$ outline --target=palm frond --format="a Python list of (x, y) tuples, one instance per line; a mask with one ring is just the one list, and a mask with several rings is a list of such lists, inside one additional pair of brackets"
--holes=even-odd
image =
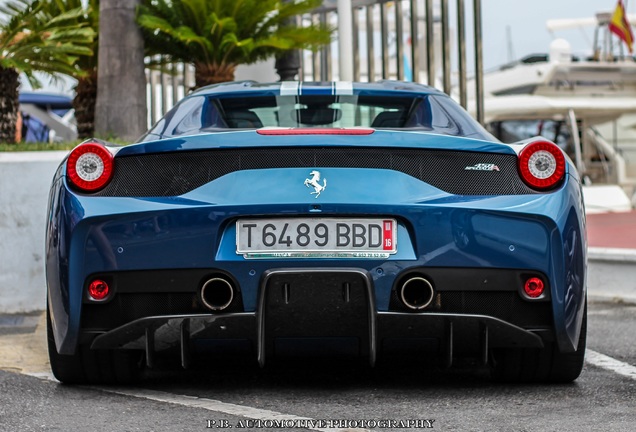
[(143, 32), (148, 55), (162, 55), (173, 60), (204, 65), (211, 71), (217, 68), (228, 70), (239, 64), (248, 64), (295, 49), (304, 48), (314, 49), (330, 42), (333, 30), (324, 26), (314, 25), (303, 28), (290, 27), (290, 20), (297, 15), (307, 13), (321, 4), (321, 0), (297, 0), (293, 1), (275, 0), (151, 0), (143, 2), (138, 11), (138, 20)]
[[(69, 9), (58, 9), (56, 5), (60, 2), (31, 0), (27, 5), (27, 0), (18, 0), (15, 5), (13, 1), (8, 4), (10, 10), (16, 11), (14, 16), (6, 22), (0, 25), (0, 40), (4, 41), (6, 46), (14, 46), (18, 48), (25, 45), (33, 45), (33, 47), (45, 50), (63, 40), (67, 42), (87, 45), (92, 42), (96, 36), (96, 32), (85, 23), (86, 12), (83, 8)], [(19, 2), (25, 7), (17, 7)]]
[(85, 12), (83, 8), (75, 8), (62, 12), (56, 16), (47, 21), (46, 26), (48, 28), (66, 24), (70, 21), (75, 21), (86, 18)]

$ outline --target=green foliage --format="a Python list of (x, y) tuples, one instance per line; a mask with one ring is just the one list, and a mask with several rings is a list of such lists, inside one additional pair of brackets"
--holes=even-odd
[(46, 15), (55, 17), (67, 13), (71, 11), (75, 12), (74, 24), (80, 30), (90, 29), (93, 33), (92, 40), (85, 45), (90, 49), (91, 53), (87, 55), (78, 55), (75, 60), (74, 71), (71, 76), (78, 78), (97, 69), (98, 55), (99, 12), (99, 0), (46, 0), (42, 2), (42, 10)]
[(63, 150), (65, 151), (73, 149), (81, 141), (72, 141), (74, 142), (54, 143), (16, 143), (12, 144), (4, 143), (0, 143), (0, 152), (14, 152), (37, 151), (54, 151)]
[(300, 27), (291, 22), (295, 16), (309, 12), (322, 4), (320, 0), (299, 0), (293, 1), (271, 0), (148, 0), (139, 7), (138, 22), (144, 32), (147, 53), (151, 55), (164, 55), (171, 61), (180, 61), (202, 65), (222, 67), (234, 67), (240, 64), (248, 64), (263, 60), (291, 49), (316, 49), (330, 42), (331, 30), (325, 26), (315, 25)]
[[(41, 151), (66, 151), (71, 150), (84, 140), (74, 140), (76, 141), (58, 142), (54, 143), (44, 142), (28, 143), (24, 142), (12, 144), (13, 143), (0, 143), (0, 152), (18, 152)], [(113, 144), (122, 145), (127, 145), (132, 144), (128, 141), (126, 141), (113, 137), (109, 137), (106, 141)]]
[[(31, 85), (35, 88), (39, 87), (39, 81), (34, 77), (34, 72), (39, 71), (54, 77), (60, 73), (76, 76), (82, 73), (76, 63), (79, 58), (92, 56), (93, 52), (91, 46), (96, 34), (83, 20), (85, 13), (84, 7), (57, 9), (51, 5), (59, 6), (73, 1), (49, 0), (7, 0), (0, 5), (0, 68), (14, 69), (25, 74)], [(81, 4), (81, 0), (75, 0), (75, 3)]]

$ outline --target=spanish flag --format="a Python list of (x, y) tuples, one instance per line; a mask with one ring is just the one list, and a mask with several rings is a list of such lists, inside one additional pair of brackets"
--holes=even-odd
[(633, 53), (633, 48), (634, 36), (629, 22), (627, 18), (622, 0), (618, 0), (616, 8), (612, 16), (609, 26), (610, 31), (617, 35), (620, 39), (624, 41), (627, 46), (630, 53)]

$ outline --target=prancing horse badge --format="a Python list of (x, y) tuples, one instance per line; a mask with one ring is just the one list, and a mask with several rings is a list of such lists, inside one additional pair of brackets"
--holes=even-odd
[(315, 194), (315, 198), (319, 198), (318, 197), (326, 188), (327, 184), (327, 180), (323, 178), (323, 185), (320, 184), (321, 176), (320, 172), (316, 170), (310, 171), (310, 178), (305, 178), (304, 185), (307, 187), (313, 187), (315, 191), (310, 194)]

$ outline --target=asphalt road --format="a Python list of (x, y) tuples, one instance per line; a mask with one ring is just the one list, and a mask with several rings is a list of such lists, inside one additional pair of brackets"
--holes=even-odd
[(491, 382), (486, 370), (457, 367), (450, 370), (397, 366), (370, 371), (359, 365), (306, 364), (261, 370), (251, 363), (207, 361), (199, 363), (193, 370), (182, 371), (165, 362), (161, 369), (150, 371), (138, 386), (125, 388), (64, 386), (50, 379), (44, 349), (41, 325), (35, 328), (33, 318), (11, 326), (0, 318), (0, 431), (196, 431), (230, 429), (249, 430), (307, 430), (297, 426), (305, 425), (312, 430), (339, 431), (361, 427), (374, 430), (503, 431), (507, 432), (554, 431), (632, 431), (636, 429), (636, 305), (591, 302), (589, 309), (588, 359), (582, 375), (573, 385), (510, 385)]

